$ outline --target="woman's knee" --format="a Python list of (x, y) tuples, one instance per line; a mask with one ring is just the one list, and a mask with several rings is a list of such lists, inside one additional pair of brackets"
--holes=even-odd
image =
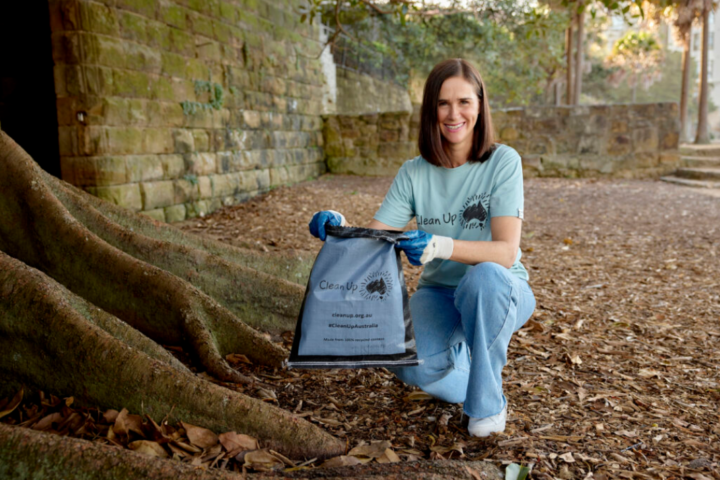
[(508, 275), (512, 275), (508, 269), (496, 263), (490, 262), (483, 262), (474, 266), (464, 275), (459, 284), (456, 291), (456, 297), (464, 295), (476, 295), (495, 292), (501, 289), (507, 290), (512, 284), (512, 280)]

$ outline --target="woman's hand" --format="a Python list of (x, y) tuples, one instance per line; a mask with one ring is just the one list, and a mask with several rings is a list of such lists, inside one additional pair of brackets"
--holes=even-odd
[(347, 222), (344, 216), (338, 212), (330, 210), (316, 212), (313, 216), (309, 224), (309, 229), (311, 234), (323, 241), (327, 240), (326, 239), (325, 225), (340, 226), (347, 226)]
[(438, 235), (433, 235), (423, 231), (417, 230), (412, 230), (403, 233), (410, 239), (397, 241), (396, 247), (402, 249), (406, 254), (410, 263), (417, 266), (425, 264), (435, 259), (448, 259), (452, 256), (454, 243), (452, 238)]

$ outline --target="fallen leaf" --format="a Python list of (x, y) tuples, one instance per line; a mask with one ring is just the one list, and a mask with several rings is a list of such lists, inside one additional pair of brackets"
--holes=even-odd
[(245, 466), (256, 471), (270, 471), (284, 468), (285, 464), (282, 460), (273, 455), (265, 449), (261, 450), (257, 450), (249, 452), (244, 456)]
[(63, 418), (61, 413), (55, 412), (44, 417), (32, 426), (31, 428), (35, 430), (40, 430), (40, 431), (49, 429), (53, 423), (59, 423)]
[(248, 358), (248, 357), (242, 354), (229, 354), (226, 356), (226, 360), (230, 363), (243, 363), (247, 364), (252, 365), (252, 363)]
[(200, 448), (207, 449), (219, 443), (218, 436), (210, 430), (183, 422), (181, 422), (182, 426), (186, 430), (188, 439), (190, 443)]
[(257, 450), (259, 447), (258, 443), (256, 439), (247, 435), (242, 434), (238, 434), (235, 432), (225, 432), (227, 433), (220, 434), (218, 438), (223, 447), (230, 453), (230, 456), (236, 456), (239, 452), (247, 450)]
[(379, 463), (395, 463), (400, 462), (400, 459), (394, 451), (388, 448), (389, 449), (386, 449), (382, 456), (379, 457), (375, 460)]
[(21, 403), (23, 398), (24, 393), (24, 389), (22, 387), (14, 396), (10, 401), (6, 407), (0, 412), (0, 419), (8, 415), (14, 411)]
[(426, 401), (431, 400), (434, 398), (433, 397), (425, 392), (421, 391), (415, 391), (405, 396), (405, 401), (410, 401), (408, 402), (417, 401)]
[(366, 445), (362, 445), (354, 448), (347, 454), (353, 456), (362, 457), (377, 458), (381, 456), (385, 453), (385, 450), (391, 447), (391, 442), (387, 441), (379, 441)]
[(128, 448), (137, 452), (150, 456), (163, 458), (167, 458), (169, 455), (161, 445), (156, 442), (152, 441), (144, 440), (138, 440), (128, 444)]
[(334, 457), (325, 461), (325, 462), (319, 466), (322, 468), (343, 467), (357, 465), (362, 463), (359, 459), (353, 456), (337, 456), (339, 457)]
[(657, 377), (659, 378), (662, 373), (656, 370), (648, 369), (641, 369), (638, 371), (638, 375), (644, 378), (648, 378)]
[(573, 457), (572, 452), (568, 452), (559, 456), (560, 460), (561, 459), (567, 463), (574, 463), (575, 461), (575, 459)]

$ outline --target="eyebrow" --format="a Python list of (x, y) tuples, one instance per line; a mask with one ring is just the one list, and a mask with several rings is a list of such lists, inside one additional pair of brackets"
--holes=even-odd
[[(465, 97), (458, 99), (461, 100), (470, 100), (474, 97), (470, 96), (472, 97)], [(438, 101), (448, 101), (448, 100), (443, 98), (439, 98)]]

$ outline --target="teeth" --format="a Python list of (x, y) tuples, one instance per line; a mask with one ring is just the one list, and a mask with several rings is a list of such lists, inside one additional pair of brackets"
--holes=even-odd
[(447, 128), (452, 131), (460, 129), (464, 124), (460, 124), (455, 126), (446, 125)]

